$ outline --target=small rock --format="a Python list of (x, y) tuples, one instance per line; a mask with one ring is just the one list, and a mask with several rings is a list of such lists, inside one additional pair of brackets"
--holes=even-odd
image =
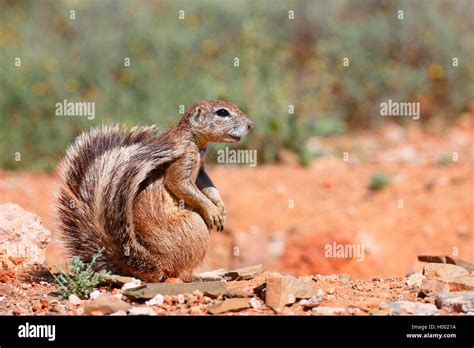
[(96, 290), (92, 291), (89, 295), (89, 299), (94, 300), (98, 298), (101, 294), (99, 290)]
[(336, 288), (329, 288), (327, 292), (327, 293), (332, 295), (333, 293), (334, 295), (335, 289)]
[(112, 289), (111, 293), (112, 295), (121, 294), (122, 292), (122, 290), (117, 288), (113, 288), (115, 289)]
[(164, 301), (164, 296), (160, 294), (158, 294), (151, 299), (145, 302), (146, 305), (156, 305), (160, 306), (163, 305)]
[(3, 265), (2, 269), (16, 269), (20, 267), (25, 267), (25, 268), (44, 263), (45, 259), (45, 250), (51, 239), (51, 232), (43, 228), (41, 218), (35, 214), (26, 211), (18, 205), (13, 203), (0, 204), (0, 265)]
[(106, 285), (114, 287), (123, 287), (125, 284), (130, 283), (136, 283), (137, 279), (130, 277), (115, 275), (108, 275), (101, 280), (100, 285)]
[(149, 283), (138, 288), (126, 290), (124, 291), (124, 295), (135, 300), (149, 300), (158, 294), (167, 295), (175, 295), (179, 294), (192, 293), (197, 290), (210, 297), (216, 298), (224, 292), (227, 286), (226, 282), (220, 281), (210, 281), (208, 282), (199, 282), (175, 284), (163, 283)]
[(316, 294), (318, 289), (313, 281), (294, 277), (292, 276), (271, 276), (267, 279), (265, 304), (275, 310), (283, 308), (285, 305), (295, 303), (296, 299), (309, 298)]
[(422, 281), (426, 278), (421, 272), (417, 272), (412, 274), (407, 277), (406, 284), (411, 288), (420, 288), (421, 286)]
[(156, 315), (155, 311), (152, 308), (148, 307), (133, 307), (129, 309), (128, 312), (131, 315), (148, 315), (146, 316), (152, 315)]
[(127, 303), (108, 294), (100, 295), (97, 299), (86, 301), (84, 309), (86, 315), (99, 311), (105, 314), (110, 314), (117, 311), (121, 310), (126, 311), (132, 306)]
[(225, 275), (225, 270), (223, 269), (220, 269), (216, 270), (199, 273), (192, 276), (193, 279), (190, 281), (220, 281), (225, 280), (224, 273)]
[(263, 273), (263, 267), (262, 263), (257, 265), (251, 266), (237, 269), (227, 272), (224, 275), (227, 280), (250, 280)]
[(443, 293), (439, 293), (435, 301), (437, 307), (441, 309), (442, 308), (448, 311), (453, 312), (457, 312), (474, 313), (474, 291), (462, 291), (464, 292)]
[(252, 308), (256, 309), (260, 309), (262, 307), (262, 303), (255, 297), (252, 297), (249, 301), (250, 304)]
[(422, 297), (435, 296), (437, 293), (442, 292), (449, 292), (449, 285), (445, 282), (441, 280), (437, 279), (423, 279), (420, 288), (418, 295), (418, 296), (424, 298)]
[(470, 273), (464, 268), (456, 265), (439, 263), (429, 263), (423, 267), (423, 274), (427, 279), (433, 279), (433, 278), (442, 280), (447, 281), (462, 275)]
[(138, 279), (132, 278), (133, 280), (124, 284), (121, 289), (124, 290), (134, 289), (140, 287), (141, 285), (141, 281)]
[(423, 303), (407, 301), (398, 301), (394, 302), (390, 302), (385, 305), (381, 305), (382, 308), (386, 306), (390, 308), (392, 314), (400, 314), (403, 312), (410, 314), (421, 315), (431, 315), (438, 314), (438, 308), (433, 304), (427, 303)]
[(474, 275), (468, 274), (469, 275), (465, 275), (459, 276), (449, 281), (449, 285), (450, 291), (469, 291), (474, 290)]
[(208, 311), (212, 314), (216, 315), (217, 314), (221, 314), (227, 312), (234, 312), (246, 309), (251, 307), (250, 302), (249, 304), (249, 299), (245, 298), (231, 298), (225, 300), (221, 303), (217, 305), (209, 307)]
[(346, 309), (341, 307), (332, 307), (324, 306), (320, 306), (312, 309), (312, 314), (317, 315), (333, 315), (340, 314), (346, 312)]
[(185, 299), (184, 294), (180, 294), (176, 295), (177, 302), (180, 304), (184, 304), (185, 303)]
[(320, 289), (319, 289), (315, 292), (317, 293), (308, 300), (302, 300), (301, 299), (300, 304), (303, 305), (304, 309), (310, 309), (319, 305), (324, 298), (324, 291)]
[(68, 298), (69, 303), (72, 305), (80, 305), (84, 302), (76, 295), (74, 294), (71, 294)]

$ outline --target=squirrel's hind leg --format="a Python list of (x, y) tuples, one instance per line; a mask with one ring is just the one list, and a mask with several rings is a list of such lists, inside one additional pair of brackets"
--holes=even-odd
[(197, 213), (179, 204), (173, 196), (166, 189), (161, 180), (157, 181), (150, 185), (137, 196), (134, 203), (134, 222), (137, 235), (144, 246), (149, 251), (153, 258), (153, 262), (157, 270), (163, 273), (164, 277), (177, 277), (184, 273), (190, 272), (201, 263), (207, 251), (209, 236), (209, 231), (202, 217)]

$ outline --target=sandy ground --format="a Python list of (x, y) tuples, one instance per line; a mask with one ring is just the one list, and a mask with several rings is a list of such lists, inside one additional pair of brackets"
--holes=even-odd
[[(291, 155), (283, 156), (285, 163), (280, 165), (259, 165), (255, 168), (228, 165), (210, 166), (209, 171), (226, 204), (228, 215), (225, 229), (223, 233), (212, 232), (211, 249), (202, 269), (227, 268), (263, 263), (266, 269), (295, 274), (313, 274), (350, 273), (354, 278), (367, 279), (374, 277), (403, 276), (422, 267), (415, 257), (420, 254), (450, 255), (470, 261), (474, 260), (473, 227), (473, 198), (472, 115), (465, 115), (454, 126), (440, 132), (423, 131), (415, 125), (407, 128), (389, 125), (376, 132), (354, 134), (328, 139), (313, 139), (309, 145), (314, 149), (326, 152), (327, 156), (316, 158), (306, 169), (295, 164)], [(24, 172), (0, 172), (0, 203), (14, 202), (39, 215), (47, 228), (53, 232), (53, 243), (48, 247), (47, 258), (49, 264), (64, 262), (54, 225), (52, 193), (55, 185), (54, 175)], [(326, 246), (334, 243), (364, 247), (364, 253), (342, 258), (325, 256)], [(382, 171), (391, 177), (391, 184), (374, 193), (368, 189), (371, 175), (376, 171)], [(452, 161), (453, 152), (457, 153), (457, 161)]]

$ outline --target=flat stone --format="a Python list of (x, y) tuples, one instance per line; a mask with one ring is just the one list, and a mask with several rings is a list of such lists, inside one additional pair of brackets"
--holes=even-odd
[(123, 287), (125, 284), (130, 283), (136, 282), (136, 279), (132, 277), (129, 277), (117, 275), (108, 275), (101, 280), (100, 285), (106, 285), (114, 287)]
[(474, 264), (455, 258), (449, 256), (443, 255), (439, 256), (427, 255), (418, 255), (418, 260), (422, 262), (436, 263), (453, 264), (464, 268), (470, 271), (474, 271)]
[(250, 266), (233, 270), (225, 273), (224, 275), (227, 280), (248, 280), (253, 278), (263, 273), (263, 265), (261, 264), (257, 264), (259, 265)]
[(99, 296), (96, 300), (90, 300), (85, 303), (84, 312), (86, 315), (90, 315), (94, 312), (101, 312), (104, 314), (110, 314), (121, 310), (126, 311), (133, 306), (124, 301), (107, 294)]
[(429, 263), (423, 267), (423, 273), (424, 276), (429, 279), (433, 279), (433, 278), (442, 280), (447, 281), (462, 275), (470, 273), (464, 268), (456, 265), (451, 264), (435, 263)]
[(436, 296), (437, 293), (444, 292), (449, 292), (449, 287), (448, 283), (442, 280), (436, 279), (423, 279), (421, 283), (420, 289), (418, 295), (418, 296), (423, 298), (424, 297)]
[(205, 295), (212, 298), (216, 298), (224, 292), (227, 286), (226, 281), (210, 281), (208, 282), (178, 283), (151, 283), (132, 289), (125, 290), (123, 294), (128, 297), (135, 300), (149, 300), (159, 294), (164, 295), (192, 294), (193, 292), (197, 290), (201, 292)]
[(216, 270), (205, 272), (200, 273), (192, 275), (192, 281), (221, 281), (225, 280), (225, 270), (223, 269), (220, 269)]
[(464, 291), (460, 292), (444, 293), (439, 293), (435, 301), (437, 307), (441, 309), (442, 308), (448, 311), (453, 312), (457, 312), (474, 313), (474, 291)]
[(220, 314), (228, 312), (234, 312), (246, 309), (251, 307), (250, 303), (248, 298), (231, 298), (225, 300), (221, 303), (217, 305), (209, 307), (208, 312), (215, 315)]
[(295, 303), (297, 298), (298, 299), (310, 298), (316, 294), (318, 290), (318, 288), (312, 280), (303, 279), (290, 276), (270, 276), (266, 282), (266, 297), (265, 299), (266, 305), (275, 310), (282, 309), (285, 305)]
[(246, 290), (235, 288), (231, 289), (226, 289), (222, 295), (223, 298), (245, 298), (254, 296), (255, 295), (251, 292)]
[[(405, 313), (409, 314), (422, 315), (434, 315), (438, 313), (438, 308), (433, 304), (427, 303), (423, 303), (408, 301), (396, 301), (394, 302), (390, 302), (385, 305), (390, 309), (392, 314), (396, 314), (396, 315)], [(385, 307), (382, 304), (381, 307)]]
[(469, 275), (465, 275), (459, 276), (449, 281), (449, 289), (454, 292), (457, 291), (470, 291), (474, 290), (474, 275), (468, 274)]

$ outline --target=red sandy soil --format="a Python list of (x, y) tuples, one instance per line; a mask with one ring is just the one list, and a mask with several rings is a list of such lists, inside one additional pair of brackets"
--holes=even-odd
[[(418, 254), (450, 255), (472, 262), (474, 258), (473, 229), (473, 188), (472, 125), (474, 118), (472, 114), (461, 117), (450, 129), (436, 132), (423, 130), (416, 124), (407, 128), (389, 124), (377, 131), (357, 133), (329, 139), (314, 139), (309, 143), (312, 148), (324, 150), (330, 154), (315, 159), (309, 167), (300, 167), (287, 157), (283, 165), (259, 165), (255, 168), (226, 165), (210, 166), (209, 171), (227, 206), (226, 228), (223, 233), (212, 232), (212, 242), (208, 258), (202, 269), (227, 268), (263, 263), (266, 269), (295, 274), (314, 274), (349, 273), (355, 278), (402, 276), (409, 272), (420, 270), (423, 265), (416, 260)], [(20, 172), (0, 172), (0, 203), (13, 202), (41, 216), (45, 226), (53, 232), (53, 243), (48, 247), (47, 258), (49, 264), (65, 262), (59, 247), (52, 216), (54, 176), (49, 174)], [(325, 257), (325, 244), (340, 243), (362, 243), (365, 248), (364, 260)], [(391, 177), (392, 183), (380, 191), (372, 192), (368, 189), (370, 178), (375, 171), (382, 171)], [(453, 152), (458, 152), (458, 161), (443, 165), (438, 161), (441, 156), (451, 157)], [(349, 160), (343, 161), (343, 152), (348, 152)], [(399, 200), (403, 200), (403, 208), (398, 208)], [(294, 208), (288, 207), (291, 199)]]

